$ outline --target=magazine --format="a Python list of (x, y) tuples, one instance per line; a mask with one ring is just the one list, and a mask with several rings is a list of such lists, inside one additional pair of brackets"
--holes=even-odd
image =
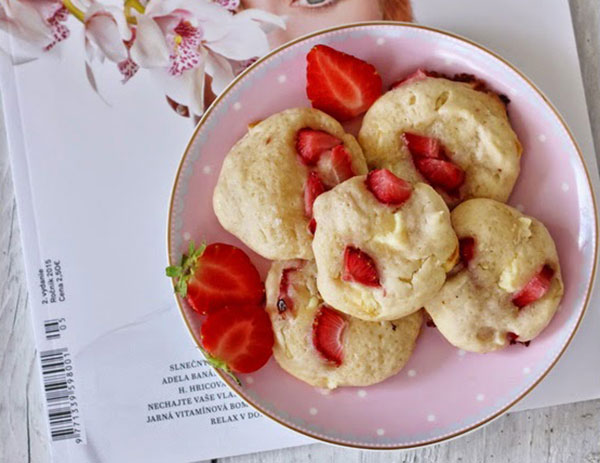
[[(230, 391), (203, 359), (181, 320), (170, 280), (165, 277), (167, 209), (176, 168), (198, 117), (234, 76), (267, 51), (305, 33), (343, 23), (367, 20), (414, 21), (460, 34), (494, 50), (517, 66), (541, 88), (564, 116), (584, 154), (595, 188), (598, 176), (568, 1), (547, 0), (542, 13), (536, 0), (508, 0), (501, 2), (426, 0), (241, 0), (210, 0), (136, 1), (124, 2), (43, 2), (42, 10), (30, 5), (1, 24), (3, 45), (13, 56), (3, 58), (1, 68), (3, 107), (21, 227), (31, 309), (47, 407), (49, 437), (55, 462), (144, 461), (149, 462), (196, 461), (315, 442), (265, 418)], [(580, 330), (564, 357), (538, 388), (516, 406), (516, 410), (600, 397), (600, 381), (590, 352), (600, 351), (600, 339), (590, 327), (600, 324), (598, 302), (593, 298)], [(187, 8), (204, 19), (195, 25), (181, 12)], [(19, 25), (20, 14), (40, 19)], [(561, 56), (560, 73), (555, 68), (555, 56)]]

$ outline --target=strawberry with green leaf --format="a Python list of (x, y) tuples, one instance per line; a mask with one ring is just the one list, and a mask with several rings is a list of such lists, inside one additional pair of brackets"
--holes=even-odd
[(248, 305), (261, 305), (264, 299), (264, 287), (259, 274), (247, 255), (240, 249), (234, 246), (222, 243), (202, 244), (196, 248), (194, 242), (190, 242), (188, 252), (181, 257), (180, 265), (166, 267), (166, 275), (175, 279), (175, 290), (178, 295), (186, 299), (192, 308), (201, 314), (206, 314), (223, 306)]

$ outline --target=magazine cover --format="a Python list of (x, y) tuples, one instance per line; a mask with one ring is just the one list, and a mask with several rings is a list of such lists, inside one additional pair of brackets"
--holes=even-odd
[[(547, 1), (542, 16), (535, 0), (494, 2), (427, 0), (135, 0), (1, 1), (0, 6), (1, 45), (5, 53), (1, 68), (3, 109), (19, 213), (33, 322), (47, 407), (49, 437), (55, 462), (127, 461), (196, 461), (315, 442), (266, 418), (231, 391), (209, 365), (189, 334), (174, 299), (171, 280), (165, 277), (167, 221), (170, 196), (178, 166), (197, 121), (233, 79), (270, 50), (313, 31), (351, 22), (378, 20), (415, 22), (459, 34), (490, 48), (521, 69), (547, 95), (569, 124), (584, 156), (595, 189), (599, 181), (568, 3), (561, 0)], [(539, 387), (516, 406), (522, 409), (600, 397), (600, 383), (589, 353), (600, 349), (600, 340), (590, 328), (600, 321), (596, 301), (593, 297), (583, 323), (567, 353)], [(564, 64), (556, 73), (554, 58), (541, 50), (551, 48)], [(577, 386), (568, 381), (576, 375)], [(191, 239), (188, 230), (181, 237)]]

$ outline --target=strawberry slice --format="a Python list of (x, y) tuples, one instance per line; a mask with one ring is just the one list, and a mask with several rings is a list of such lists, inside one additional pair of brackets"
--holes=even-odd
[(264, 287), (259, 274), (247, 255), (239, 248), (224, 243), (214, 243), (207, 246), (203, 243), (197, 249), (192, 241), (190, 243), (188, 253), (183, 255), (181, 260), (180, 265), (167, 267), (166, 272), (167, 276), (177, 279), (175, 285), (175, 292), (186, 299), (192, 308), (201, 314), (205, 314), (225, 305), (252, 304), (261, 304), (264, 298)]
[(349, 120), (365, 112), (382, 93), (382, 80), (374, 66), (362, 60), (324, 45), (315, 45), (307, 55), (307, 95), (313, 107), (321, 110), (341, 121)]
[(244, 305), (235, 307), (224, 307), (210, 313), (201, 325), (201, 341), (203, 347), (209, 355), (207, 359), (211, 364), (228, 372), (248, 373), (258, 370), (267, 362), (272, 353), (274, 338), (270, 319), (263, 307), (252, 305)]
[(368, 190), (382, 203), (389, 205), (396, 206), (400, 205), (410, 198), (412, 192), (412, 188), (411, 184), (398, 177), (386, 169), (379, 169), (371, 171), (368, 175), (365, 182)]
[(522, 308), (536, 301), (544, 296), (550, 288), (552, 279), (554, 275), (554, 270), (548, 265), (544, 265), (542, 269), (519, 291), (513, 296), (512, 301), (517, 307)]
[(323, 154), (317, 165), (317, 169), (323, 181), (328, 188), (332, 188), (338, 184), (354, 176), (355, 174), (352, 165), (352, 159), (350, 154), (343, 145), (338, 145), (329, 152)]
[(322, 154), (338, 145), (342, 145), (342, 141), (336, 137), (326, 132), (319, 130), (315, 130), (308, 128), (304, 128), (298, 131), (296, 141), (296, 149), (299, 156), (303, 163), (308, 166), (312, 166), (316, 164)]
[(447, 191), (455, 190), (463, 184), (465, 177), (464, 171), (459, 167), (451, 162), (439, 159), (419, 157), (415, 157), (414, 162), (416, 167), (426, 180), (433, 186), (437, 186)]
[(313, 218), (311, 218), (308, 225), (308, 229), (312, 236), (313, 235), (314, 235), (316, 230), (317, 224), (315, 219)]
[(371, 287), (381, 287), (380, 282), (376, 266), (374, 261), (368, 254), (353, 246), (346, 246), (343, 257), (344, 261), (343, 263), (342, 280), (344, 281), (355, 282)]
[(402, 139), (413, 156), (418, 156), (430, 158), (441, 158), (440, 154), (441, 144), (436, 138), (429, 137), (407, 132), (402, 133)]
[(316, 198), (321, 194), (326, 191), (324, 186), (316, 172), (312, 171), (308, 175), (304, 191), (304, 200), (305, 214), (308, 218), (312, 218), (313, 212), (313, 204)]
[(312, 332), (313, 338), (313, 344), (317, 351), (327, 360), (331, 362), (338, 367), (342, 364), (344, 355), (343, 348), (343, 334), (347, 324), (346, 318), (339, 312), (326, 305), (322, 305), (319, 310), (313, 322)]
[(459, 240), (460, 256), (462, 262), (466, 267), (474, 256), (475, 248), (475, 243), (474, 238), (470, 237), (466, 237)]
[(297, 267), (290, 267), (283, 269), (281, 278), (280, 282), (279, 293), (277, 303), (277, 309), (279, 314), (284, 318), (286, 311), (293, 311), (294, 305), (293, 300), (290, 295), (291, 281), (291, 275), (297, 271)]

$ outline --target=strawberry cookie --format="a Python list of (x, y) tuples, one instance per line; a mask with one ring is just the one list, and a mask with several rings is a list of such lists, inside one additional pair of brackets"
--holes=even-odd
[(250, 128), (247, 134), (237, 142), (225, 158), (213, 197), (214, 212), (222, 226), (263, 257), (276, 260), (296, 258), (312, 258), (311, 242), (314, 225), (312, 218), (312, 205), (317, 196), (352, 176), (367, 173), (367, 167), (360, 147), (352, 135), (347, 134), (337, 121), (319, 110), (308, 108), (295, 108), (273, 115)]
[(454, 206), (463, 200), (475, 197), (485, 197), (504, 202), (508, 199), (519, 173), (522, 147), (510, 124), (506, 109), (506, 100), (487, 90), (481, 82), (471, 76), (461, 75), (452, 80), (435, 73), (420, 70), (396, 85), (373, 104), (366, 114), (358, 137), (370, 168), (386, 168), (410, 182), (427, 182), (442, 195), (449, 206)]
[(422, 322), (422, 313), (418, 312), (398, 320), (375, 322), (368, 322), (346, 315), (325, 304), (319, 294), (316, 284), (316, 267), (314, 262), (298, 260), (273, 262), (266, 281), (267, 301), (266, 309), (271, 318), (275, 337), (273, 351), (275, 359), (284, 370), (303, 381), (317, 387), (333, 389), (339, 386), (365, 386), (377, 383), (397, 373), (405, 365), (413, 350)]
[(392, 320), (416, 312), (442, 287), (448, 271), (453, 267), (458, 257), (458, 241), (451, 225), (450, 214), (445, 203), (432, 187), (423, 183), (409, 184), (384, 168), (351, 179), (318, 197), (314, 204), (316, 230), (313, 242), (313, 249), (318, 269), (318, 288), (325, 302), (347, 314), (369, 321)]
[(465, 202), (455, 208), (451, 214), (452, 222), (460, 241), (461, 263), (453, 276), (449, 277), (439, 293), (424, 306), (442, 335), (452, 344), (470, 352), (486, 352), (500, 349), (514, 342), (527, 342), (536, 337), (549, 323), (557, 309), (563, 294), (563, 285), (556, 248), (551, 236), (542, 223), (535, 219), (524, 215), (514, 208), (490, 199), (474, 199)]

